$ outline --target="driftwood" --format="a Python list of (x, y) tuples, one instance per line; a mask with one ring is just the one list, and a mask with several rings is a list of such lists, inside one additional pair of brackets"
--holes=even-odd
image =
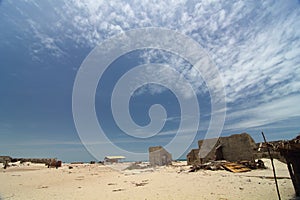
[[(279, 190), (278, 183), (277, 181), (275, 168), (272, 155), (271, 154), (269, 147), (267, 147), (267, 149), (271, 162), (274, 176), (275, 186), (276, 184), (276, 189), (278, 197), (279, 200), (281, 200), (281, 198)], [(265, 143), (267, 143), (264, 133), (262, 131), (262, 135)]]

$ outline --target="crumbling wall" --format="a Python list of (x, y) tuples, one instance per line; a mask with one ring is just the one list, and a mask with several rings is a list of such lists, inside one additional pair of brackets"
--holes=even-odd
[(172, 163), (172, 157), (170, 153), (166, 151), (163, 147), (159, 146), (154, 146), (156, 147), (149, 147), (149, 159), (150, 165), (155, 166), (159, 166), (168, 165)]
[(187, 163), (188, 165), (192, 165), (196, 163), (199, 163), (200, 162), (199, 157), (199, 149), (192, 149), (187, 155)]
[(213, 139), (200, 140), (198, 141), (199, 153), (199, 159), (200, 163), (205, 163), (211, 160), (216, 160), (216, 148), (219, 144), (219, 139), (215, 138), (211, 138)]
[(232, 135), (228, 137), (221, 137), (220, 140), (220, 144), (222, 147), (223, 156), (225, 160), (234, 162), (239, 161), (245, 160), (252, 161), (255, 159), (254, 155), (257, 147), (255, 142), (250, 135), (246, 133), (241, 133), (243, 134), (238, 134)]
[(255, 157), (257, 146), (255, 142), (250, 135), (246, 133), (240, 134), (235, 134), (228, 137), (212, 138), (213, 139), (199, 140), (198, 143), (199, 148), (198, 151), (198, 158), (192, 154), (196, 151), (194, 149), (189, 153), (187, 158), (188, 162), (192, 164), (197, 163), (205, 163), (209, 161), (216, 160), (225, 160), (233, 162), (246, 160), (249, 161), (254, 161)]

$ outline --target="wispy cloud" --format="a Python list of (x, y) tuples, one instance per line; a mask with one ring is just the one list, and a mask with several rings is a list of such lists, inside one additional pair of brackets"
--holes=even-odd
[(295, 118), (296, 117), (300, 118), (300, 106), (295, 106), (299, 101), (300, 95), (294, 95), (288, 97), (282, 98), (266, 103), (264, 103), (252, 108), (242, 109), (237, 109), (232, 112), (227, 114), (228, 125), (224, 129), (236, 129), (249, 128), (269, 125), (269, 124)]
[[(257, 1), (253, 2), (239, 1), (190, 1), (186, 0), (174, 1), (140, 1), (136, 0), (126, 1), (104, 1), (73, 0), (62, 3), (59, 7), (49, 6), (49, 10), (44, 10), (44, 16), (47, 21), (46, 25), (42, 25), (42, 15), (35, 15), (18, 8), (17, 12), (26, 19), (30, 29), (21, 30), (29, 34), (33, 34), (39, 44), (32, 44), (31, 50), (33, 55), (39, 54), (43, 50), (50, 50), (54, 56), (63, 56), (64, 50), (60, 47), (67, 41), (71, 41), (79, 47), (94, 47), (107, 38), (130, 29), (149, 27), (162, 27), (176, 30), (191, 37), (204, 47), (218, 67), (226, 88), (228, 109), (233, 111), (229, 116), (229, 120), (248, 115), (249, 119), (241, 122), (239, 126), (256, 126), (276, 121), (300, 113), (297, 109), (299, 99), (300, 85), (300, 28), (300, 11), (298, 1)], [(148, 51), (141, 57), (146, 62), (151, 62), (159, 57), (184, 75), (192, 85), (194, 90), (201, 94), (207, 92), (204, 83), (187, 63), (175, 56), (167, 56), (157, 51)], [(163, 80), (176, 84), (176, 79), (169, 74), (159, 71), (150, 71), (153, 76), (161, 76)], [(154, 94), (163, 92), (165, 88), (158, 86), (148, 86), (141, 89), (138, 94), (149, 92)], [(23, 1), (27, 6), (41, 10), (44, 5), (51, 5), (51, 2), (37, 1)], [(10, 19), (13, 25), (19, 26), (21, 22), (16, 19)], [(273, 108), (281, 111), (270, 114)], [(183, 93), (188, 90), (178, 87)], [(240, 110), (234, 111), (237, 104)], [(287, 105), (286, 108), (278, 105)], [(190, 94), (185, 94), (187, 98)]]
[(32, 20), (28, 18), (27, 22), (28, 22), (35, 37), (36, 42), (33, 42), (30, 47), (30, 48), (32, 51), (33, 56), (38, 55), (40, 55), (46, 48), (46, 50), (50, 50), (52, 55), (56, 57), (60, 57), (66, 54), (59, 46), (57, 43), (60, 43), (59, 38), (55, 38), (51, 36), (50, 37), (47, 33), (43, 33), (38, 24)]
[[(159, 2), (139, 1), (120, 1), (116, 2), (106, 1), (87, 1), (73, 0), (64, 2), (61, 7), (48, 7), (52, 12), (45, 11), (47, 22), (46, 26), (41, 24), (40, 16), (25, 12), (21, 10), (31, 28), (29, 31), (37, 38), (43, 48), (38, 45), (32, 47), (33, 53), (38, 53), (44, 49), (49, 49), (56, 56), (63, 55), (63, 50), (59, 47), (63, 42), (70, 39), (80, 46), (87, 46), (94, 47), (105, 39), (130, 29), (155, 26), (168, 28), (179, 31), (193, 38), (207, 50), (218, 66), (226, 86), (227, 102), (234, 102), (239, 99), (246, 99), (250, 97), (259, 103), (275, 98), (299, 92), (300, 73), (299, 68), (300, 59), (299, 55), (300, 47), (300, 31), (296, 27), (300, 27), (300, 14), (298, 1), (290, 1), (289, 3), (268, 1), (259, 2), (227, 1), (212, 2), (200, 1), (195, 2), (182, 0), (178, 1), (163, 1)], [(188, 65), (178, 58), (168, 56), (169, 64), (180, 70), (189, 80), (195, 88), (202, 88), (202, 80), (192, 79), (194, 73)], [(31, 1), (25, 1), (30, 6), (41, 9), (43, 4), (51, 6), (51, 3)], [(147, 56), (155, 56), (156, 52), (150, 52)], [(156, 92), (161, 92), (163, 88), (158, 88)], [(48, 27), (53, 27), (50, 32)], [(150, 88), (152, 92), (156, 89)], [(50, 18), (54, 13), (55, 17)]]
[[(239, 123), (239, 127), (252, 127), (277, 121), (299, 112), (292, 108), (297, 106), (298, 96), (293, 95), (300, 92), (300, 59), (299, 55), (300, 49), (300, 31), (295, 27), (300, 27), (300, 16), (299, 5), (295, 0), (288, 3), (268, 1), (251, 3), (242, 1), (235, 1), (231, 2), (223, 1), (217, 3), (204, 1), (195, 2), (179, 1), (157, 2), (153, 3), (145, 1), (131, 1), (127, 3), (104, 3), (96, 5), (102, 14), (94, 8), (93, 11), (86, 10), (86, 14), (95, 20), (80, 24), (84, 27), (93, 27), (96, 32), (102, 34), (102, 40), (113, 34), (129, 29), (152, 26), (165, 27), (179, 31), (191, 37), (197, 41), (208, 51), (218, 67), (226, 87), (228, 110), (233, 110), (234, 114), (229, 115), (229, 121), (235, 114), (249, 118)], [(145, 62), (153, 62), (159, 58), (185, 75), (192, 84), (195, 91), (201, 92), (206, 91), (202, 80), (194, 79), (193, 72), (191, 67), (176, 56), (166, 56), (157, 51), (149, 51), (142, 55)], [(148, 72), (157, 77), (161, 76), (166, 81), (176, 83), (176, 79), (168, 74), (158, 71)], [(161, 93), (165, 88), (158, 86), (151, 86), (138, 92), (144, 92)], [(277, 105), (276, 109), (280, 112), (270, 114), (273, 106), (278, 103), (288, 105), (286, 109)], [(96, 18), (106, 25), (98, 26), (94, 23)], [(127, 13), (119, 12), (119, 7), (126, 7)], [(85, 2), (78, 7), (82, 8), (91, 3)], [(74, 12), (77, 16), (82, 16), (78, 12)], [(74, 11), (78, 8), (68, 7)], [(241, 110), (235, 111), (237, 105)], [(182, 92), (187, 91), (182, 87)], [(105, 20), (102, 16), (107, 16)], [(116, 29), (112, 28), (118, 25)], [(256, 113), (265, 113), (259, 115)], [(278, 102), (283, 98), (282, 102)]]
[[(145, 64), (158, 63), (166, 65), (168, 67), (174, 68), (177, 72), (181, 74), (184, 79), (189, 83), (193, 90), (197, 94), (203, 94), (207, 92), (206, 86), (199, 71), (194, 68), (191, 64), (184, 60), (184, 59), (172, 54), (164, 52), (163, 50), (157, 50), (149, 49), (151, 50), (146, 50), (142, 52), (140, 56), (141, 60), (141, 64)], [(159, 77), (165, 85), (174, 85), (180, 93), (188, 99), (191, 95), (190, 90), (183, 85), (178, 79), (178, 77), (172, 74), (168, 73), (164, 70), (159, 70), (153, 71), (152, 68), (146, 69), (144, 74), (140, 74), (139, 79), (145, 79), (150, 80)], [(159, 85), (146, 85), (137, 91), (136, 95), (142, 94), (146, 92), (150, 92), (151, 94), (155, 94), (164, 92), (168, 88), (165, 88)]]

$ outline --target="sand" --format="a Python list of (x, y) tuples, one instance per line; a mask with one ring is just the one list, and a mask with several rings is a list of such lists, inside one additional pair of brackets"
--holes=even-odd
[[(44, 165), (28, 163), (22, 164), (18, 164), (7, 169), (0, 169), (0, 193), (1, 199), (92, 199), (181, 199), (201, 199), (216, 200), (255, 199), (277, 199), (277, 195), (271, 167), (269, 160), (264, 160), (265, 164), (268, 168), (264, 170), (253, 170), (249, 172), (241, 173), (234, 173), (223, 170), (216, 171), (202, 170), (195, 172), (188, 172), (189, 166), (184, 162), (174, 162), (174, 166), (127, 170), (123, 170), (131, 164), (125, 163), (108, 166), (97, 164), (64, 164), (60, 169), (48, 168)], [(277, 175), (280, 179), (278, 180), (280, 192), (282, 199), (294, 199), (295, 192), (285, 164), (275, 160), (275, 164)], [(69, 166), (74, 167), (69, 170)]]

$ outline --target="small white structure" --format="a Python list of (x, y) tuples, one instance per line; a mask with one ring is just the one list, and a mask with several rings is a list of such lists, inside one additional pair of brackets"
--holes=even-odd
[(126, 158), (123, 156), (107, 156), (104, 158), (104, 162), (107, 163), (119, 163), (120, 161), (121, 160)]

